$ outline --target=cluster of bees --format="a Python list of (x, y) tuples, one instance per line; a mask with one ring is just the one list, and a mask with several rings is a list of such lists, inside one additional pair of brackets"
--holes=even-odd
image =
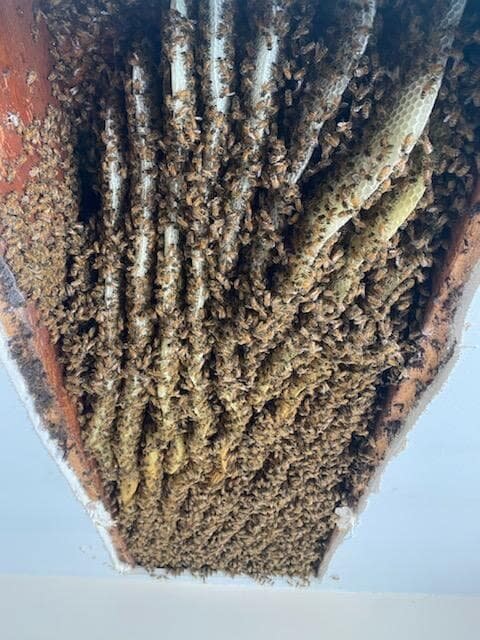
[(25, 127), (19, 120), (12, 124), (24, 140), (22, 153), (16, 160), (13, 174), (33, 157), (37, 159), (30, 172), (25, 188), (21, 193), (14, 191), (7, 193), (0, 202), (0, 237), (5, 259), (15, 274), (20, 288), (26, 297), (37, 305), (54, 342), (60, 339), (60, 325), (65, 322), (73, 322), (70, 312), (64, 305), (67, 273), (71, 242), (78, 231), (78, 199), (76, 169), (73, 159), (72, 129), (69, 118), (57, 109), (50, 107), (44, 119), (34, 121)]
[[(336, 508), (356, 505), (379, 461), (371, 436), (390, 385), (400, 380), (405, 367), (419, 357), (417, 344), (433, 278), (444, 262), (452, 229), (466, 210), (477, 168), (480, 116), (480, 14), (472, 1), (359, 0), (319, 3), (308, 0), (201, 0), (84, 0), (75, 3), (47, 0), (39, 6), (51, 30), (55, 63), (51, 78), (60, 106), (25, 133), (42, 158), (23, 195), (11, 194), (2, 208), (1, 228), (6, 233), (7, 259), (25, 292), (39, 305), (63, 363), (66, 387), (76, 403), (86, 449), (98, 465), (112, 510), (134, 560), (143, 567), (253, 575), (261, 579), (277, 573), (305, 580), (319, 565), (336, 525)], [(60, 164), (65, 180), (53, 179)]]

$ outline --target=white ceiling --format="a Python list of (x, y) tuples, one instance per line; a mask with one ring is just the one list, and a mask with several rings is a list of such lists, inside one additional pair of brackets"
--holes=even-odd
[[(409, 435), (407, 448), (393, 459), (385, 471), (379, 492), (372, 495), (353, 533), (338, 549), (322, 581), (312, 584), (311, 589), (327, 590), (445, 594), (480, 594), (480, 387), (480, 290), (470, 307), (456, 365), (440, 393), (436, 395)], [(93, 526), (33, 430), (4, 370), (0, 368), (0, 430), (2, 437), (0, 456), (0, 574), (25, 574), (33, 576), (113, 577), (118, 581), (125, 580), (112, 569), (108, 555)], [(231, 581), (215, 577), (211, 582), (216, 585)], [(239, 580), (234, 584), (247, 585), (249, 581)]]
[(0, 577), (0, 635), (5, 640), (129, 640), (157, 638), (164, 640), (296, 640), (386, 640), (477, 640), (480, 618), (480, 598), (468, 597), (335, 593), (263, 588), (252, 589), (158, 582), (128, 582), (110, 579), (64, 578), (36, 578), (16, 576), (8, 579)]

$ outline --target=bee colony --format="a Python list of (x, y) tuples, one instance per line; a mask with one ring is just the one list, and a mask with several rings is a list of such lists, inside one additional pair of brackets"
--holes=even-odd
[[(336, 528), (338, 507), (355, 507), (383, 456), (372, 437), (390, 391), (423, 356), (419, 345), (425, 315), (455, 229), (468, 209), (478, 169), (480, 110), (480, 12), (475, 0), (348, 0), (321, 2), (310, 0), (46, 0), (37, 4), (37, 16), (48, 23), (54, 62), (50, 78), (57, 99), (44, 118), (21, 128), (25, 158), (34, 152), (40, 158), (21, 193), (11, 191), (0, 200), (0, 224), (5, 258), (21, 289), (38, 307), (62, 365), (65, 386), (76, 407), (83, 447), (100, 472), (105, 498), (134, 563), (147, 568), (307, 578), (317, 570)], [(3, 180), (13, 179), (16, 166), (3, 166)], [(25, 80), (35, 86), (34, 71)]]

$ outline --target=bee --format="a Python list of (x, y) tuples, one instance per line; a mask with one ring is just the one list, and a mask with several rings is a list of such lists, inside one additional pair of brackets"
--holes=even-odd
[(378, 173), (376, 177), (379, 183), (383, 182), (390, 176), (392, 169), (390, 165), (385, 165)]
[(438, 81), (438, 76), (436, 77), (432, 75), (432, 77), (424, 83), (421, 90), (421, 94), (422, 98), (423, 98), (434, 89)]
[(282, 72), (284, 76), (287, 80), (291, 80), (292, 78), (292, 72), (291, 63), (292, 62), (289, 61), (285, 62), (282, 68)]
[(27, 73), (26, 78), (26, 82), (27, 86), (30, 86), (34, 84), (38, 79), (38, 75), (36, 71), (34, 70), (29, 70)]

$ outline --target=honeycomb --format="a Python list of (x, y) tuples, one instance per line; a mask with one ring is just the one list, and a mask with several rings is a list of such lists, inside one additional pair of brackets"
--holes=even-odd
[[(43, 0), (38, 7), (50, 30), (54, 67), (50, 78), (58, 103), (44, 118), (21, 130), (26, 154), (37, 153), (40, 159), (22, 194), (12, 192), (0, 200), (0, 228), (6, 247), (5, 257), (25, 295), (37, 304), (58, 353), (68, 393), (75, 401), (84, 447), (99, 469), (110, 509), (134, 562), (148, 569), (246, 574), (262, 580), (276, 574), (305, 581), (315, 573), (335, 532), (339, 507), (355, 508), (381, 458), (371, 442), (389, 390), (401, 380), (406, 367), (420, 357), (418, 343), (435, 276), (443, 266), (453, 231), (467, 208), (477, 171), (480, 116), (480, 14), (474, 1), (359, 0), (316, 3), (309, 0), (170, 0)], [(60, 167), (64, 178), (56, 189), (50, 188)]]

